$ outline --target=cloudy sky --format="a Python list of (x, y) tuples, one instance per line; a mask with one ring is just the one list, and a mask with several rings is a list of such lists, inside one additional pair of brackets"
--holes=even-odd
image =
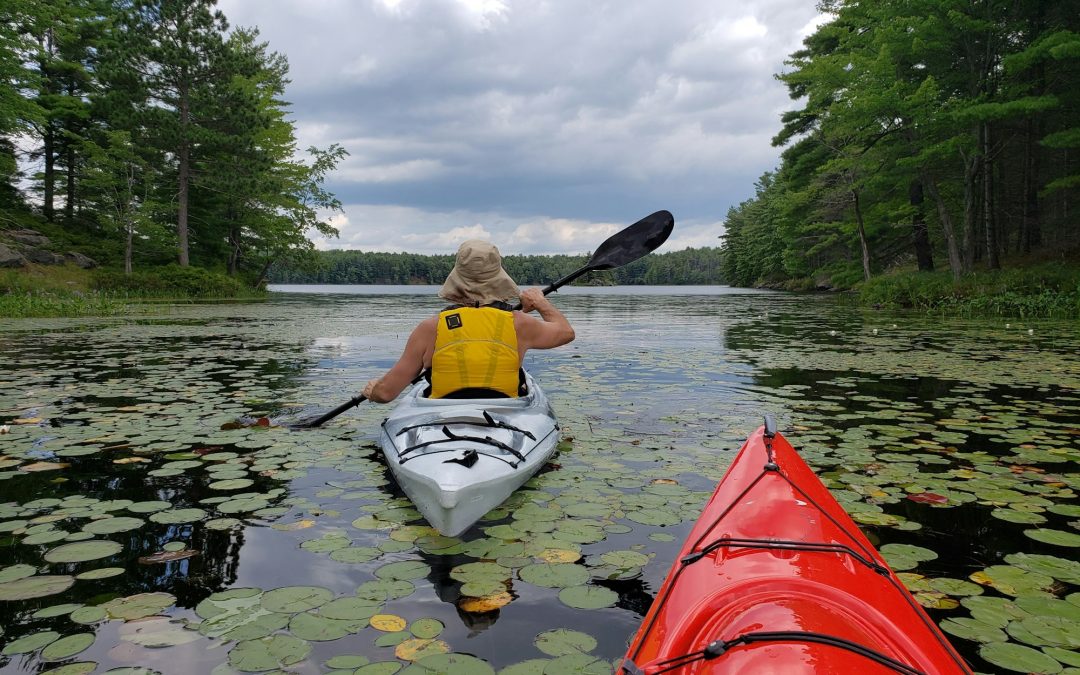
[(755, 179), (777, 164), (778, 150), (770, 145), (782, 112), (794, 105), (773, 76), (819, 20), (812, 0), (266, 0), (218, 0), (232, 25), (257, 26), (272, 49), (288, 56), (292, 83), (288, 90), (301, 147), (342, 144), (351, 154), (328, 181), (345, 208), (334, 220), (341, 238), (316, 242), (320, 248), (451, 253), (464, 238), (492, 239), (504, 253), (581, 253), (592, 249), (611, 233), (660, 208), (674, 213), (677, 227), (664, 250), (718, 245), (727, 208), (751, 196)]

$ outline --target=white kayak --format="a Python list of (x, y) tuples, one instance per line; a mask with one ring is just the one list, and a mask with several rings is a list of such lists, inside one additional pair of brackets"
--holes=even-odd
[(426, 381), (414, 386), (383, 423), (380, 443), (388, 464), (400, 486), (432, 526), (447, 536), (457, 536), (469, 528), (486, 513), (499, 505), (542, 467), (555, 451), (559, 427), (546, 397), (531, 375), (526, 373), (527, 395), (518, 398), (432, 399), (425, 397)]

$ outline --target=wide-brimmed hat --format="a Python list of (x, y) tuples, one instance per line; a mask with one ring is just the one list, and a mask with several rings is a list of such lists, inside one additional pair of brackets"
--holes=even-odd
[(519, 290), (515, 282), (502, 267), (502, 258), (496, 246), (486, 240), (466, 240), (459, 248), (454, 266), (438, 293), (440, 297), (457, 303), (468, 304), (487, 304), (497, 301), (505, 301), (519, 295)]

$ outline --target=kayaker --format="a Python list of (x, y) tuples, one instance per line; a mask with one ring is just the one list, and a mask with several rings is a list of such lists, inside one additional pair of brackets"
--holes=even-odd
[[(391, 402), (422, 372), (426, 371), (431, 385), (429, 395), (434, 398), (460, 398), (515, 397), (522, 393), (519, 389), (523, 382), (521, 364), (528, 349), (549, 349), (570, 343), (576, 334), (566, 318), (537, 287), (521, 291), (502, 266), (502, 258), (496, 246), (486, 241), (473, 239), (463, 242), (458, 250), (454, 267), (439, 291), (438, 296), (455, 303), (437, 315), (424, 320), (413, 330), (399, 359), (381, 378), (369, 380), (362, 394), (375, 403)], [(521, 311), (513, 311), (508, 301), (519, 296)], [(535, 309), (540, 318), (527, 315)]]

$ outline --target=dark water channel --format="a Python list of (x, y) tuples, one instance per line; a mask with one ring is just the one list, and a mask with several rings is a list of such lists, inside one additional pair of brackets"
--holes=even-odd
[[(335, 407), (395, 361), (413, 325), (442, 305), (427, 289), (354, 289), (350, 293), (276, 294), (268, 302), (166, 306), (124, 319), (0, 320), (0, 567), (0, 673), (233, 673), (281, 669), (295, 673), (605, 673), (623, 652), (699, 510), (741, 443), (767, 412), (827, 483), (979, 672), (1080, 672), (1080, 327), (1072, 322), (979, 321), (866, 311), (826, 297), (702, 289), (572, 289), (555, 297), (579, 335), (567, 348), (529, 354), (526, 364), (551, 399), (566, 437), (560, 452), (538, 477), (458, 540), (433, 534), (395, 484), (374, 442), (388, 407), (365, 404), (317, 430), (220, 427), (242, 415), (286, 421)], [(445, 670), (409, 665), (425, 657)]]

